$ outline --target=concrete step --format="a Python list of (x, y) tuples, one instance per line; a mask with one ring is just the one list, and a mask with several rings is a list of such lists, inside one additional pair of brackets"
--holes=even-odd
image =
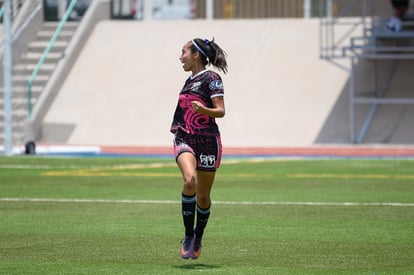
[[(26, 119), (19, 121), (12, 121), (12, 130), (15, 132), (23, 132), (25, 131)], [(1, 122), (0, 120), (0, 126), (1, 132), (3, 132), (5, 127), (5, 124), (3, 119)]]
[[(13, 84), (15, 86), (25, 86), (27, 87), (29, 79), (30, 79), (31, 75), (27, 74), (28, 75), (19, 75), (13, 76), (13, 80), (12, 78)], [(33, 85), (38, 86), (45, 86), (50, 76), (51, 75), (48, 75), (38, 74), (34, 80)]]
[[(12, 98), (19, 97), (26, 97), (28, 92), (28, 86), (26, 85), (24, 86), (12, 86)], [(36, 85), (32, 86), (32, 96), (35, 97), (39, 96), (43, 90), (44, 87), (42, 86), (41, 86)], [(3, 99), (4, 97), (4, 89), (2, 86), (0, 89), (0, 98)]]
[[(37, 63), (32, 63), (34, 64), (21, 64), (14, 66), (13, 71), (15, 76), (16, 75), (31, 75), (36, 67), (37, 65)], [(45, 63), (41, 65), (40, 68), (39, 72), (42, 74), (46, 74), (50, 75), (52, 73), (56, 66), (56, 63)]]
[[(24, 137), (25, 130), (25, 126), (12, 126), (12, 132), (13, 142), (15, 142), (17, 140), (23, 139)], [(4, 144), (4, 135), (1, 135), (0, 140), (0, 144)], [(0, 125), (0, 132), (4, 133), (4, 127)]]
[[(69, 41), (72, 37), (74, 35), (75, 31), (71, 30), (64, 30), (59, 33), (57, 40), (64, 41)], [(55, 32), (53, 31), (41, 30), (43, 31), (39, 31), (37, 35), (38, 39), (39, 40), (44, 41), (48, 41), (51, 39)]]
[[(24, 63), (36, 64), (42, 56), (43, 54), (43, 52), (30, 52), (26, 54), (26, 55), (21, 58), (27, 61)], [(49, 52), (45, 59), (45, 63), (55, 63), (59, 61), (62, 57), (64, 55), (60, 52)]]
[[(59, 24), (59, 22), (55, 22), (50, 21), (46, 22), (43, 25), (42, 31), (50, 31), (54, 32), (58, 26)], [(75, 31), (78, 26), (79, 26), (79, 22), (73, 21), (67, 21), (64, 26), (62, 30), (69, 31)]]
[[(49, 41), (37, 41), (29, 43), (28, 48), (28, 52), (31, 53), (43, 53), (48, 45)], [(55, 42), (50, 50), (50, 52), (63, 52), (64, 50), (67, 46), (69, 42), (67, 41), (61, 41), (57, 40)]]
[[(12, 86), (12, 93), (23, 93), (27, 91), (27, 82), (26, 85), (18, 85)], [(39, 85), (32, 85), (32, 92), (41, 92), (43, 90), (43, 86)], [(2, 87), (0, 87), (0, 95), (3, 95), (4, 88)]]
[[(12, 117), (13, 121), (17, 120), (18, 121), (24, 119), (26, 119), (28, 114), (28, 104), (27, 99), (23, 98), (21, 98), (17, 100), (13, 100), (12, 107)], [(5, 114), (3, 111), (0, 115), (1, 120), (4, 121)], [(0, 100), (0, 104), (4, 105), (3, 104), (3, 100)], [(34, 100), (32, 100), (32, 104), (34, 105), (35, 104)]]
[[(13, 144), (25, 143), (24, 142), (26, 130), (26, 127), (24, 126), (14, 127), (13, 125), (12, 132), (12, 136)], [(1, 135), (0, 138), (0, 144), (4, 145), (5, 138), (4, 140), (4, 135)], [(2, 128), (0, 125), (0, 131), (3, 132), (4, 132), (3, 126)]]
[[(13, 143), (15, 144), (20, 142), (24, 142), (24, 137), (25, 129), (23, 126), (23, 129), (17, 129), (16, 132), (13, 128), (12, 135)], [(1, 135), (0, 138), (0, 144), (4, 144), (4, 135)], [(3, 127), (0, 126), (0, 132), (2, 132), (3, 134), (4, 130)]]

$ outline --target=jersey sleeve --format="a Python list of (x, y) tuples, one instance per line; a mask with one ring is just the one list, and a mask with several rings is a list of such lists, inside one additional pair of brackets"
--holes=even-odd
[(223, 83), (221, 77), (217, 73), (213, 72), (211, 72), (210, 80), (208, 86), (210, 94), (210, 98), (213, 98), (219, 96), (224, 96), (224, 90)]

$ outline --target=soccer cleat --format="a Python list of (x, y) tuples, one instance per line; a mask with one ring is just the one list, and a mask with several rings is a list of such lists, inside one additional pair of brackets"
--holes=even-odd
[(183, 259), (188, 259), (191, 257), (192, 253), (193, 237), (186, 236), (181, 242), (182, 246), (181, 244), (180, 254)]
[(191, 257), (193, 259), (198, 259), (201, 253), (202, 246), (201, 241), (203, 239), (199, 238), (196, 238), (195, 236), (192, 248), (192, 252)]

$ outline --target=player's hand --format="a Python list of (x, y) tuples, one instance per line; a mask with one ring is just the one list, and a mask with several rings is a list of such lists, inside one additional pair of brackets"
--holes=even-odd
[(191, 102), (193, 110), (196, 112), (200, 112), (200, 111), (203, 106), (199, 101), (193, 101)]

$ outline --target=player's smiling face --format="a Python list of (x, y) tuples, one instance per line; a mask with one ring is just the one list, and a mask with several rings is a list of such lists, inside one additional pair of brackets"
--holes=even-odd
[(191, 71), (195, 64), (195, 59), (194, 55), (191, 51), (190, 45), (191, 47), (191, 42), (188, 42), (183, 46), (181, 55), (179, 59), (183, 65), (184, 72), (185, 71)]

